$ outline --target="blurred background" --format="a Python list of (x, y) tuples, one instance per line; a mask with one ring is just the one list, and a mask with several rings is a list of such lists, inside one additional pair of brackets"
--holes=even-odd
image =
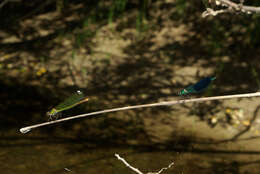
[[(135, 167), (145, 172), (158, 170), (174, 161), (174, 166), (163, 173), (182, 174), (196, 173), (203, 174), (249, 174), (260, 173), (260, 121), (258, 117), (260, 105), (258, 98), (236, 99), (162, 107), (141, 109), (100, 115), (61, 123), (36, 129), (26, 134), (20, 134), (19, 128), (48, 121), (47, 111), (78, 90), (83, 91), (90, 101), (62, 113), (64, 117), (117, 107), (181, 99), (176, 94), (188, 85), (208, 76), (216, 76), (217, 78), (205, 93), (189, 97), (215, 96), (255, 92), (260, 88), (259, 74), (260, 36), (260, 15), (223, 14), (213, 17), (202, 18), (201, 14), (206, 10), (202, 1), (175, 0), (156, 1), (152, 0), (102, 0), (98, 1), (88, 0), (37, 0), (33, 1), (17, 0), (2, 5), (0, 9), (0, 156), (0, 170), (7, 174), (26, 174), (31, 173), (46, 174), (71, 173), (66, 168), (78, 174), (89, 173), (133, 173), (114, 157), (115, 152), (119, 154)], [(255, 0), (246, 5), (260, 6), (260, 2)]]

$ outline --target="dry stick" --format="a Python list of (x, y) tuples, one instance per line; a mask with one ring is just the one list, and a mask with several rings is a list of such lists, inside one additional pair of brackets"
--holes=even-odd
[[(115, 154), (115, 156), (116, 156), (118, 160), (122, 161), (126, 166), (138, 174), (143, 174), (140, 170), (132, 166), (123, 158), (118, 155), (120, 154)], [(167, 166), (169, 167), (165, 167), (161, 169), (157, 172), (149, 172), (146, 174), (159, 174), (163, 172), (163, 171), (168, 169), (172, 167), (174, 164), (174, 162), (171, 163)]]
[(167, 101), (156, 103), (139, 105), (123, 107), (120, 108), (108, 109), (85, 114), (78, 115), (65, 118), (47, 122), (30, 126), (22, 128), (20, 130), (21, 133), (26, 133), (35, 128), (36, 128), (57, 123), (74, 119), (86, 117), (88, 116), (100, 114), (114, 112), (120, 111), (127, 110), (142, 108), (152, 107), (163, 106), (167, 106), (179, 104), (195, 102), (202, 102), (206, 101), (219, 100), (235, 98), (253, 97), (257, 97), (260, 96), (260, 92), (258, 92), (254, 93), (240, 94), (234, 95), (218, 96), (212, 97), (196, 98), (192, 99), (188, 99), (173, 101)]
[(230, 0), (215, 0), (217, 1), (221, 4), (223, 4), (229, 7), (232, 7), (234, 9), (238, 9), (238, 11), (241, 7), (241, 10), (252, 12), (259, 13), (260, 11), (260, 7), (250, 6), (243, 5), (235, 3)]
[(127, 163), (125, 159), (121, 157), (117, 154), (114, 155), (118, 158), (118, 160), (122, 161), (125, 165), (135, 172), (139, 174), (143, 174), (139, 169), (132, 167), (128, 162)]

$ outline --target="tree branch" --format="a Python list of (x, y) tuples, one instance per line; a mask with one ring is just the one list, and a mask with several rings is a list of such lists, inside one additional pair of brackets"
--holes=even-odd
[(260, 7), (250, 6), (243, 5), (244, 0), (243, 2), (243, 0), (241, 1), (239, 2), (241, 3), (235, 3), (229, 0), (220, 0), (216, 0), (216, 2), (218, 1), (220, 4), (219, 5), (230, 7), (235, 10), (244, 12), (259, 13), (260, 11)]
[[(121, 157), (117, 154), (114, 155), (116, 156), (118, 160), (122, 161), (126, 166), (135, 172), (139, 174), (143, 174), (140, 170), (130, 165), (125, 159)], [(173, 164), (174, 166), (174, 162), (172, 162), (172, 163), (167, 166), (169, 167), (165, 167), (161, 169), (157, 172), (149, 172), (146, 174), (159, 174), (165, 170), (166, 170), (172, 167)]]
[(240, 94), (234, 95), (218, 96), (212, 97), (196, 98), (192, 99), (188, 99), (173, 101), (167, 101), (156, 103), (139, 105), (123, 107), (120, 108), (108, 109), (100, 111), (73, 116), (65, 118), (47, 122), (30, 126), (22, 128), (20, 130), (21, 133), (26, 133), (36, 128), (49, 125), (74, 119), (86, 117), (90, 116), (95, 115), (106, 113), (121, 111), (128, 110), (136, 109), (141, 108), (155, 107), (162, 106), (169, 106), (179, 104), (189, 103), (196, 102), (203, 102), (208, 101), (219, 100), (235, 98), (255, 97), (259, 97), (260, 96), (260, 92), (257, 92), (255, 93)]
[(255, 13), (260, 13), (260, 7), (250, 6), (244, 5), (244, 0), (240, 0), (240, 3), (236, 3), (231, 1), (232, 0), (207, 0), (208, 2), (208, 4), (210, 4), (214, 6), (218, 6), (225, 7), (225, 9), (217, 10), (215, 10), (211, 8), (207, 8), (205, 12), (203, 12), (202, 17), (205, 17), (209, 15), (216, 16), (217, 14), (224, 13), (228, 12), (231, 13), (237, 12), (250, 14)]

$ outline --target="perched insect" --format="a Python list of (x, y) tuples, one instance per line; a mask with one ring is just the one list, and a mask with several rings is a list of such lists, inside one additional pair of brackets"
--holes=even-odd
[(216, 79), (216, 77), (206, 77), (195, 84), (187, 87), (187, 88), (182, 89), (178, 94), (178, 95), (182, 96), (194, 93), (198, 93), (202, 92), (209, 86), (212, 81)]
[(77, 91), (77, 93), (68, 98), (58, 105), (50, 110), (47, 114), (50, 118), (51, 119), (58, 114), (63, 111), (66, 110), (70, 109), (80, 104), (88, 101), (89, 99), (86, 97), (84, 95), (81, 91)]

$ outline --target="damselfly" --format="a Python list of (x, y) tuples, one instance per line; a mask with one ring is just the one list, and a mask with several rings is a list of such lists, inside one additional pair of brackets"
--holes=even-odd
[(216, 77), (207, 77), (194, 84), (195, 85), (191, 85), (181, 90), (178, 94), (178, 95), (182, 96), (194, 93), (198, 93), (202, 92), (209, 86), (212, 81), (216, 79)]
[(80, 104), (88, 101), (89, 99), (86, 97), (84, 95), (81, 91), (77, 91), (77, 93), (68, 98), (63, 102), (59, 104), (55, 107), (50, 110), (47, 114), (50, 118), (51, 119), (56, 116), (63, 111), (66, 110), (70, 109)]

